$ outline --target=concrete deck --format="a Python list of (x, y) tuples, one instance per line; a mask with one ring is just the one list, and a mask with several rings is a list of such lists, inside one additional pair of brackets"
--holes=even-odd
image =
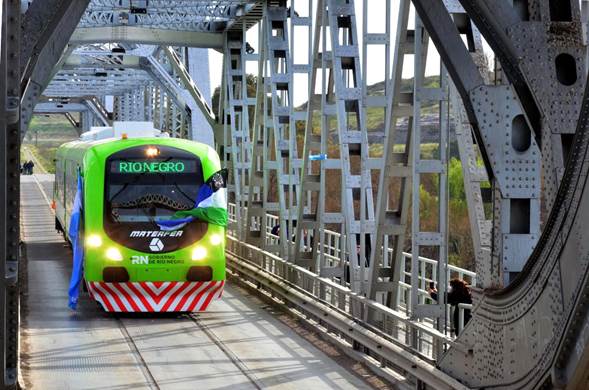
[(349, 389), (370, 388), (368, 383), (296, 333), (274, 313), (274, 309), (240, 288), (228, 283), (222, 300), (214, 302), (208, 311), (191, 317), (186, 315), (129, 315), (116, 317), (106, 313), (84, 293), (77, 311), (71, 311), (67, 306), (67, 290), (71, 267), (71, 251), (54, 229), (54, 217), (48, 203), (52, 196), (53, 175), (22, 176), (22, 234), (28, 259), (28, 291), (24, 294), (21, 336), (21, 383), (27, 389), (195, 389)]

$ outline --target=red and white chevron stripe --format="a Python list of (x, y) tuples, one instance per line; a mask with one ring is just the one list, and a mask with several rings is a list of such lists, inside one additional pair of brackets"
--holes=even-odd
[(107, 312), (182, 312), (205, 311), (213, 299), (219, 299), (223, 292), (225, 281), (193, 282), (125, 282), (121, 283), (87, 282), (88, 287), (91, 297), (100, 303)]

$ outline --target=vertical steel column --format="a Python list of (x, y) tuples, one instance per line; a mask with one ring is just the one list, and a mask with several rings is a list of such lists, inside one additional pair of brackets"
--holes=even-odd
[(276, 239), (267, 236), (267, 213), (274, 213), (278, 212), (277, 202), (270, 202), (268, 198), (270, 167), (273, 163), (270, 159), (269, 148), (269, 140), (268, 114), (269, 110), (268, 97), (269, 81), (265, 76), (268, 45), (266, 38), (267, 21), (263, 17), (259, 24), (258, 39), (258, 69), (256, 81), (256, 89), (254, 119), (251, 143), (252, 144), (249, 176), (248, 203), (246, 222), (246, 238), (248, 242), (270, 252), (279, 252), (279, 247)]
[[(7, 349), (6, 324), (7, 315), (6, 306), (6, 297), (7, 281), (5, 276), (6, 272), (5, 256), (6, 248), (6, 223), (5, 225), (7, 211), (6, 207), (6, 187), (7, 173), (5, 164), (0, 164), (0, 206), (0, 221), (2, 221), (0, 227), (0, 384), (3, 388), (7, 386), (6, 375), (6, 347)], [(0, 148), (5, 156), (7, 149), (7, 125), (8, 119), (6, 114), (7, 86), (7, 81), (8, 77), (7, 72), (6, 55), (8, 43), (7, 34), (7, 8), (8, 4), (7, 0), (0, 0)]]
[[(411, 191), (411, 146), (413, 122), (412, 92), (401, 92), (402, 76), (405, 55), (414, 54), (414, 30), (407, 30), (410, 6), (410, 0), (401, 0), (399, 8), (390, 90), (387, 95), (385, 123), (385, 142), (383, 150), (383, 160), (379, 178), (376, 214), (376, 228), (375, 243), (370, 264), (367, 295), (374, 300), (380, 300), (388, 306), (394, 308), (398, 306), (400, 290), (399, 281), (405, 279), (401, 272), (402, 266), (405, 261), (403, 253)], [(404, 151), (394, 152), (399, 118), (407, 117), (408, 125)], [(399, 184), (397, 191), (392, 187), (395, 181)]]
[[(327, 168), (338, 169), (341, 165), (339, 159), (328, 152), (327, 148), (329, 133), (328, 124), (330, 119), (335, 113), (334, 107), (332, 103), (333, 91), (333, 80), (331, 72), (328, 76), (331, 66), (331, 52), (327, 50), (327, 33), (328, 23), (327, 14), (323, 0), (318, 0), (317, 5), (315, 24), (315, 30), (313, 36), (312, 67), (311, 75), (309, 79), (307, 107), (301, 175), (302, 176), (299, 200), (297, 232), (295, 242), (295, 264), (306, 267), (313, 271), (317, 271), (322, 277), (338, 278), (341, 284), (345, 284), (344, 271), (346, 258), (344, 248), (336, 248), (332, 254), (339, 261), (330, 261), (326, 260), (324, 245), (325, 222), (341, 226), (343, 219), (341, 212), (326, 212), (325, 207), (326, 193), (325, 188)], [(308, 230), (308, 234), (314, 238), (312, 245), (303, 247), (302, 230)], [(315, 111), (320, 115), (320, 133), (316, 134), (313, 127), (313, 122)], [(319, 70), (321, 70), (321, 94), (316, 96), (317, 79)], [(305, 195), (310, 192), (310, 196)]]
[[(250, 186), (249, 183), (250, 174), (249, 173), (252, 150), (250, 120), (249, 116), (250, 108), (255, 102), (248, 96), (248, 75), (246, 69), (247, 62), (253, 58), (247, 53), (246, 31), (247, 31), (245, 20), (241, 26), (240, 39), (240, 47), (238, 52), (239, 56), (238, 65), (240, 67), (235, 76), (240, 76), (240, 80), (234, 79), (237, 83), (235, 86), (239, 93), (237, 102), (240, 106), (239, 110), (239, 131), (237, 139), (239, 150), (239, 164), (241, 179), (241, 187), (244, 207), (249, 207), (248, 199)], [(249, 228), (244, 221), (241, 221), (242, 229), (247, 230)], [(246, 216), (246, 211), (243, 209), (242, 215)], [(243, 233), (241, 237), (246, 236)]]
[[(581, 22), (584, 31), (587, 31), (587, 28), (589, 28), (589, 0), (581, 0)], [(589, 69), (589, 42), (587, 42), (587, 34), (583, 34), (583, 44), (585, 47), (585, 73), (587, 73), (587, 69)]]
[[(477, 274), (476, 287), (487, 286), (492, 284), (488, 281), (483, 280), (482, 276), (487, 273), (481, 268), (487, 268), (491, 264), (492, 238), (492, 219), (488, 219), (485, 214), (485, 207), (483, 199), (483, 191), (481, 187), (482, 183), (491, 183), (484, 167), (478, 163), (479, 152), (467, 114), (456, 86), (450, 80), (449, 87), (449, 95), (450, 105), (455, 131), (458, 150), (462, 167), (464, 187), (475, 256), (475, 270)], [(448, 12), (455, 14), (464, 14), (471, 31), (467, 33), (467, 41), (472, 42), (471, 55), (481, 74), (485, 83), (490, 83), (488, 74), (487, 61), (483, 49), (481, 35), (474, 23), (468, 17), (459, 4), (454, 7), (447, 5)], [(493, 275), (490, 279), (498, 279), (499, 275)], [(495, 70), (500, 73), (500, 68)]]
[(140, 87), (134, 91), (133, 97), (134, 101), (134, 110), (136, 110), (134, 113), (136, 120), (142, 121), (146, 121), (145, 98), (145, 87)]
[(296, 192), (295, 186), (298, 185), (298, 176), (292, 166), (291, 158), (296, 158), (294, 146), (295, 136), (291, 124), (295, 121), (291, 118), (292, 96), (292, 74), (287, 23), (287, 12), (286, 7), (275, 7), (266, 5), (265, 12), (265, 40), (267, 44), (265, 53), (269, 72), (269, 81), (271, 97), (271, 108), (275, 164), (276, 186), (278, 198), (278, 210), (280, 221), (280, 237), (279, 254), (286, 259), (290, 259), (291, 246), (290, 233), (294, 231), (293, 224), (297, 217), (294, 207)]
[(224, 104), (224, 120), (225, 142), (224, 149), (226, 166), (231, 169), (228, 189), (230, 201), (234, 200), (236, 207), (236, 218), (238, 222), (238, 226), (230, 226), (230, 228), (237, 228), (237, 234), (240, 238), (244, 237), (244, 230), (249, 228), (240, 215), (245, 215), (245, 209), (247, 200), (249, 160), (249, 126), (247, 97), (247, 83), (244, 58), (245, 38), (242, 32), (230, 32), (225, 34), (223, 92)]
[[(362, 92), (362, 73), (361, 73), (354, 1), (329, 0), (328, 5), (328, 14), (331, 33), (332, 64), (340, 146), (340, 156), (342, 163), (341, 177), (344, 188), (342, 200), (346, 206), (345, 221), (345, 228), (350, 270), (350, 280), (352, 291), (363, 291), (369, 260), (366, 256), (374, 238), (375, 224), (371, 174), (368, 165), (368, 141)], [(354, 167), (354, 158), (359, 167)]]
[(158, 85), (154, 83), (152, 86), (150, 91), (151, 109), (152, 116), (151, 120), (152, 120), (156, 129), (161, 129), (159, 122), (158, 113), (159, 115), (159, 89)]
[[(415, 33), (413, 111), (414, 120), (413, 124), (412, 165), (413, 176), (412, 195), (412, 244), (411, 275), (411, 315), (415, 318), (429, 317), (444, 320), (446, 315), (445, 296), (447, 281), (447, 245), (448, 189), (447, 174), (448, 152), (448, 129), (447, 74), (443, 68), (440, 73), (439, 88), (428, 88), (424, 87), (423, 81), (427, 58), (427, 49), (429, 38), (417, 14), (415, 24)], [(439, 104), (439, 129), (438, 157), (422, 159), (421, 118), (422, 104), (430, 102)], [(437, 176), (438, 188), (437, 210), (438, 218), (438, 224), (437, 229), (422, 231), (420, 220), (420, 195), (421, 177), (425, 174)], [(419, 294), (419, 290), (426, 290), (426, 275), (419, 260), (420, 249), (424, 246), (435, 248), (437, 253), (437, 267), (436, 271), (437, 279), (438, 299), (435, 304), (426, 304), (423, 298)], [(443, 324), (439, 324), (439, 329), (443, 329)]]
[(173, 122), (172, 108), (174, 104), (172, 100), (168, 94), (166, 92), (165, 96), (164, 111), (164, 115), (165, 127), (166, 129), (169, 133), (171, 137), (175, 137), (174, 131)]
[(16, 0), (4, 1), (2, 16), (2, 53), (0, 69), (1, 83), (5, 84), (4, 103), (0, 108), (1, 114), (4, 118), (6, 126), (0, 137), (0, 148), (3, 152), (0, 177), (0, 207), (3, 211), (0, 229), (0, 264), (1, 289), (0, 303), (2, 322), (0, 331), (2, 340), (1, 383), (6, 388), (15, 388), (17, 384), (18, 366), (19, 302), (18, 269), (20, 233), (19, 228), (20, 180), (19, 174), (20, 156), (20, 113), (21, 77), (19, 64), (20, 58), (20, 1)]
[[(290, 57), (289, 67), (290, 71), (290, 82), (294, 86), (297, 81), (295, 75), (306, 75), (307, 84), (310, 80), (313, 66), (313, 41), (312, 8), (313, 0), (291, 0), (287, 16), (290, 22)], [(288, 207), (290, 211), (300, 208), (304, 209), (306, 204), (310, 203), (311, 192), (302, 193), (303, 200), (300, 204), (302, 158), (304, 142), (299, 143), (299, 138), (303, 141), (307, 118), (306, 111), (297, 109), (294, 102), (295, 96), (294, 89), (290, 95), (290, 123), (289, 135), (290, 163), (295, 172), (297, 184), (295, 196), (290, 198)], [(305, 39), (307, 48), (306, 60), (302, 61), (296, 55)], [(313, 239), (309, 234), (303, 237), (303, 245), (310, 246)], [(289, 259), (294, 259), (294, 252), (289, 254)], [(299, 218), (298, 210), (293, 218)], [(308, 16), (300, 16), (299, 12), (303, 13)], [(305, 34), (300, 34), (302, 29)]]
[(154, 122), (153, 111), (154, 113), (153, 106), (153, 85), (151, 84), (144, 88), (144, 103), (143, 101), (145, 116), (145, 120), (153, 123)]
[(92, 121), (94, 116), (90, 111), (88, 108), (87, 110), (80, 112), (81, 132), (85, 132), (90, 130), (91, 126), (93, 125)]
[[(187, 68), (186, 64), (187, 60), (186, 49), (176, 48), (165, 45), (162, 49), (163, 55), (162, 61), (171, 67), (171, 76), (170, 80), (178, 91), (175, 101), (178, 102), (178, 97), (183, 100), (188, 108), (179, 106), (174, 109), (173, 115), (174, 121), (173, 123), (174, 131), (179, 137), (184, 138), (193, 139), (193, 121), (192, 112), (198, 109), (200, 113), (195, 112), (194, 115), (201, 115), (214, 130), (217, 124), (211, 109), (194, 82)], [(198, 134), (203, 136), (202, 142), (213, 144), (213, 140), (208, 135)], [(194, 129), (198, 132), (200, 129)]]
[(118, 121), (120, 117), (120, 97), (118, 96), (113, 96), (113, 119), (114, 121)]
[(157, 84), (154, 93), (154, 117), (158, 119), (154, 119), (154, 124), (157, 120), (157, 128), (161, 130), (165, 129), (164, 128), (163, 113), (163, 93), (162, 88)]
[[(473, 133), (462, 102), (454, 84), (450, 83), (449, 92), (452, 115), (454, 119), (456, 139), (463, 172), (463, 179), (472, 237), (475, 254), (475, 271), (482, 276), (483, 272), (476, 269), (478, 265), (490, 264), (491, 258), (492, 220), (488, 219), (485, 214), (481, 184), (490, 182), (487, 173), (483, 166), (479, 166), (477, 160), (477, 147), (473, 141)], [(477, 277), (477, 287), (481, 281)]]
[[(376, 3), (363, 0), (362, 63), (362, 69), (364, 73), (362, 88), (363, 109), (367, 116), (370, 109), (373, 118), (377, 110), (381, 112), (377, 119), (382, 119), (382, 123), (386, 123), (386, 109), (388, 100), (394, 93), (390, 80), (391, 58), (391, 2), (385, 1), (384, 10), (381, 3), (377, 5), (380, 14), (384, 14), (384, 32), (375, 33), (368, 31), (376, 30), (375, 21), (370, 21), (368, 16)], [(373, 48), (378, 50), (377, 58), (373, 55), (371, 60), (381, 62), (384, 51), (384, 74), (379, 75), (383, 77), (384, 94), (380, 95), (370, 94), (367, 86), (370, 53)], [(372, 241), (375, 246), (368, 249), (366, 255), (369, 263), (365, 282), (362, 287), (362, 293), (369, 295), (372, 283), (372, 259), (374, 252), (379, 251), (381, 247), (388, 248), (388, 237), (382, 237), (380, 244), (375, 244), (379, 240), (375, 235)], [(369, 147), (367, 163), (370, 180), (372, 181), (372, 177), (379, 177), (380, 172), (383, 167), (384, 157), (376, 155), (377, 148), (374, 148), (375, 155), (371, 156)], [(377, 186), (372, 195), (377, 197), (382, 190)], [(382, 141), (383, 147), (386, 142), (387, 133)], [(379, 230), (377, 224), (374, 229), (375, 233)], [(378, 216), (374, 216), (375, 224)], [(377, 207), (375, 204), (375, 212)]]
[(174, 138), (179, 138), (181, 134), (181, 129), (179, 123), (178, 115), (179, 115), (177, 107), (174, 103), (171, 103), (169, 111), (169, 117), (171, 132), (171, 136)]
[[(334, 96), (331, 111), (337, 118), (337, 130), (340, 162), (339, 166), (342, 190), (341, 195), (342, 212), (330, 215), (321, 209), (321, 200), (316, 214), (305, 215), (305, 220), (297, 225), (296, 247), (299, 259), (302, 259), (301, 240), (303, 229), (314, 228), (313, 237), (320, 236), (319, 226), (326, 222), (342, 225), (345, 236), (347, 253), (342, 252), (343, 261), (347, 255), (350, 271), (350, 284), (353, 291), (361, 291), (364, 283), (364, 270), (368, 263), (366, 257), (366, 246), (370, 245), (374, 231), (374, 215), (370, 171), (367, 166), (368, 154), (368, 145), (361, 89), (362, 82), (356, 26), (354, 2), (330, 0), (326, 4), (320, 2), (317, 16), (318, 28), (329, 26), (329, 38), (326, 29), (322, 28), (324, 44), (329, 39), (332, 52), (323, 51), (321, 56), (328, 56), (327, 60), (331, 63), (329, 83), (333, 85)], [(333, 264), (322, 264), (320, 272), (322, 275), (343, 278), (342, 267), (334, 269)], [(307, 118), (306, 142), (315, 142), (312, 132), (312, 111), (309, 107)], [(314, 178), (303, 167), (303, 173), (310, 183)], [(314, 262), (313, 257), (315, 249), (305, 258), (310, 262)], [(318, 36), (316, 36), (314, 50), (318, 58)], [(311, 154), (306, 149), (304, 159), (304, 165)], [(327, 115), (330, 109), (326, 104), (321, 111)], [(328, 122), (323, 114), (323, 129), (327, 128)], [(322, 76), (325, 75), (325, 62), (322, 62)], [(322, 86), (325, 86), (326, 77), (322, 77)], [(314, 83), (309, 91), (314, 92)]]

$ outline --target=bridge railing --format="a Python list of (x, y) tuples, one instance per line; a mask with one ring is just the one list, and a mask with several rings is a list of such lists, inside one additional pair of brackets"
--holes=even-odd
[[(461, 388), (460, 384), (444, 374), (432, 369), (432, 365), (443, 352), (451, 347), (464, 350), (463, 346), (454, 342), (452, 338), (421, 322), (411, 320), (409, 316), (353, 292), (348, 288), (318, 275), (259, 248), (241, 241), (229, 234), (227, 238), (227, 264), (231, 273), (239, 275), (240, 279), (266, 293), (268, 297), (282, 302), (297, 314), (304, 317), (325, 330), (327, 337), (337, 337), (340, 342), (349, 344), (357, 351), (379, 361), (383, 367), (392, 366), (403, 369), (409, 376), (417, 378), (434, 388)], [(371, 317), (370, 323), (362, 320)]]
[[(326, 229), (324, 233), (323, 255), (330, 260), (333, 265), (338, 265), (345, 266), (348, 264), (342, 264), (342, 259), (346, 259), (347, 252), (345, 248), (345, 235)], [(420, 256), (418, 264), (419, 268), (419, 285), (418, 296), (421, 304), (425, 304), (429, 297), (427, 290), (431, 282), (437, 283), (437, 270), (438, 260)], [(411, 286), (409, 282), (411, 277), (411, 264), (412, 254), (407, 252), (403, 252), (404, 261), (401, 264), (401, 273), (402, 277), (398, 287), (399, 289), (397, 296), (397, 307), (407, 309), (411, 307), (410, 296)], [(470, 285), (476, 285), (476, 273), (472, 271), (453, 265), (448, 264), (446, 279), (450, 280), (454, 278), (462, 279)], [(266, 242), (271, 245), (278, 243), (279, 236), (272, 234), (272, 228), (280, 224), (279, 217), (275, 215), (266, 213)], [(228, 211), (230, 221), (235, 222), (235, 204), (229, 202)], [(393, 249), (388, 247), (386, 260), (389, 264), (393, 264)], [(345, 286), (350, 286), (344, 279), (339, 282)]]

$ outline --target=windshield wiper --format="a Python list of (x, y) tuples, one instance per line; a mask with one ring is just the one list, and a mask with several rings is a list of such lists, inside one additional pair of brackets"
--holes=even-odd
[(184, 192), (176, 182), (173, 183), (173, 184), (180, 193), (187, 199), (192, 203), (194, 203), (196, 199), (191, 198), (191, 197)]

